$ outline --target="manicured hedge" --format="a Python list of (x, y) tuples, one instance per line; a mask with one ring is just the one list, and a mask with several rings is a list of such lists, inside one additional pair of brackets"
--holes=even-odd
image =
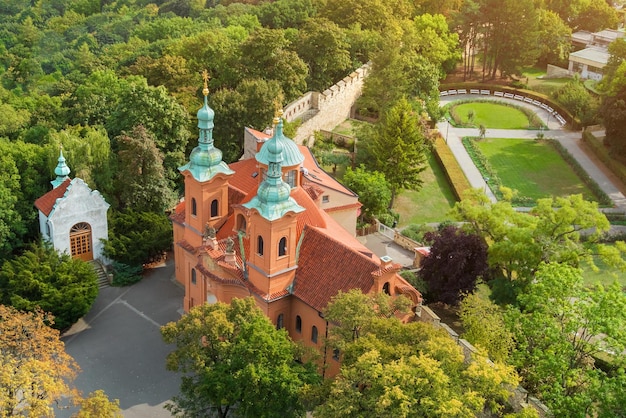
[(458, 200), (462, 199), (465, 193), (465, 191), (471, 189), (471, 186), (455, 157), (440, 134), (435, 139), (433, 148), (436, 157), (443, 169), (452, 187), (453, 192)]
[(600, 159), (622, 182), (626, 183), (626, 166), (615, 160), (610, 157), (608, 149), (589, 131), (585, 130), (582, 136), (583, 140), (590, 148), (598, 159)]

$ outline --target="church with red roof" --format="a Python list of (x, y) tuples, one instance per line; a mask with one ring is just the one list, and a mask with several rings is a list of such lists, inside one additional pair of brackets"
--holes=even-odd
[(320, 168), (308, 148), (298, 145), (283, 134), (283, 120), (277, 117), (271, 134), (247, 129), (247, 150), (242, 160), (228, 165), (222, 161), (222, 152), (213, 145), (214, 112), (207, 104), (208, 89), (205, 82), (204, 103), (198, 114), (199, 142), (189, 156), (189, 162), (178, 169), (184, 177), (185, 195), (172, 214), (176, 280), (185, 287), (184, 311), (202, 303), (229, 302), (234, 298), (254, 297), (258, 305), (278, 328), (285, 328), (293, 339), (320, 350), (325, 373), (332, 376), (338, 372), (340, 357), (336, 352), (326, 353), (323, 340), (330, 325), (324, 318), (323, 309), (338, 292), (359, 289), (366, 294), (383, 293), (410, 298), (414, 311), (422, 304), (421, 294), (398, 274), (401, 266), (387, 257), (379, 258), (355, 238), (356, 219), (360, 205), (356, 195), (335, 180)]

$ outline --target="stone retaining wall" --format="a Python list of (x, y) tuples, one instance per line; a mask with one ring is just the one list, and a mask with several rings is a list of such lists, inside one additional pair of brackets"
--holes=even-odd
[(290, 122), (300, 117), (305, 119), (293, 139), (296, 143), (300, 144), (312, 137), (315, 131), (324, 130), (331, 130), (350, 116), (351, 109), (357, 99), (361, 94), (364, 81), (370, 71), (370, 64), (366, 64), (323, 92), (309, 92), (286, 106), (283, 110), (283, 114), (286, 120)]

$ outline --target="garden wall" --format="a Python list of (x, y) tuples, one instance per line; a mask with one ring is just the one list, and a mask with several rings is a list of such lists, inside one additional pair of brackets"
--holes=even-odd
[(309, 92), (286, 106), (283, 110), (283, 114), (288, 123), (300, 117), (304, 122), (298, 127), (297, 132), (293, 139), (296, 143), (301, 144), (306, 140), (313, 137), (313, 132), (321, 130), (331, 130), (350, 116), (351, 109), (357, 99), (361, 94), (364, 81), (370, 71), (370, 64), (366, 64), (323, 92)]

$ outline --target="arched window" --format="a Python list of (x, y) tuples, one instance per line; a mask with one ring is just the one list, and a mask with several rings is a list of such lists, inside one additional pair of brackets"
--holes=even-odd
[(297, 332), (300, 333), (301, 333), (302, 329), (302, 320), (300, 316), (298, 314), (296, 317), (296, 323), (295, 327)]
[(311, 336), (311, 340), (313, 343), (317, 343), (318, 339), (318, 330), (316, 326), (312, 326)]
[(280, 329), (284, 328), (284, 313), (283, 315), (282, 313), (278, 315), (277, 321), (276, 328), (280, 330)]
[(333, 351), (333, 355), (332, 357), (333, 359), (338, 361), (340, 356), (340, 350), (337, 348), (336, 347)]
[(197, 281), (196, 272), (196, 270), (192, 268), (191, 273), (191, 283), (195, 285)]
[(257, 254), (261, 256), (263, 256), (264, 252), (264, 243), (263, 238), (260, 234), (257, 238)]
[(390, 290), (390, 284), (389, 282), (385, 282), (383, 286), (383, 292), (388, 295), (391, 295)]
[(192, 198), (191, 201), (191, 214), (192, 216), (196, 216), (197, 214), (197, 203), (195, 198)]
[(218, 216), (218, 201), (219, 200), (215, 199), (211, 202), (210, 215), (211, 217), (215, 217)]
[(286, 173), (285, 183), (286, 182), (291, 187), (293, 188), (296, 187), (296, 176), (297, 170), (291, 170)]
[(287, 251), (287, 241), (286, 237), (282, 237), (279, 242), (278, 255), (281, 256), (285, 256)]
[(236, 227), (238, 231), (244, 231), (245, 233), (246, 227), (246, 222), (245, 217), (241, 214), (240, 213), (237, 217)]

